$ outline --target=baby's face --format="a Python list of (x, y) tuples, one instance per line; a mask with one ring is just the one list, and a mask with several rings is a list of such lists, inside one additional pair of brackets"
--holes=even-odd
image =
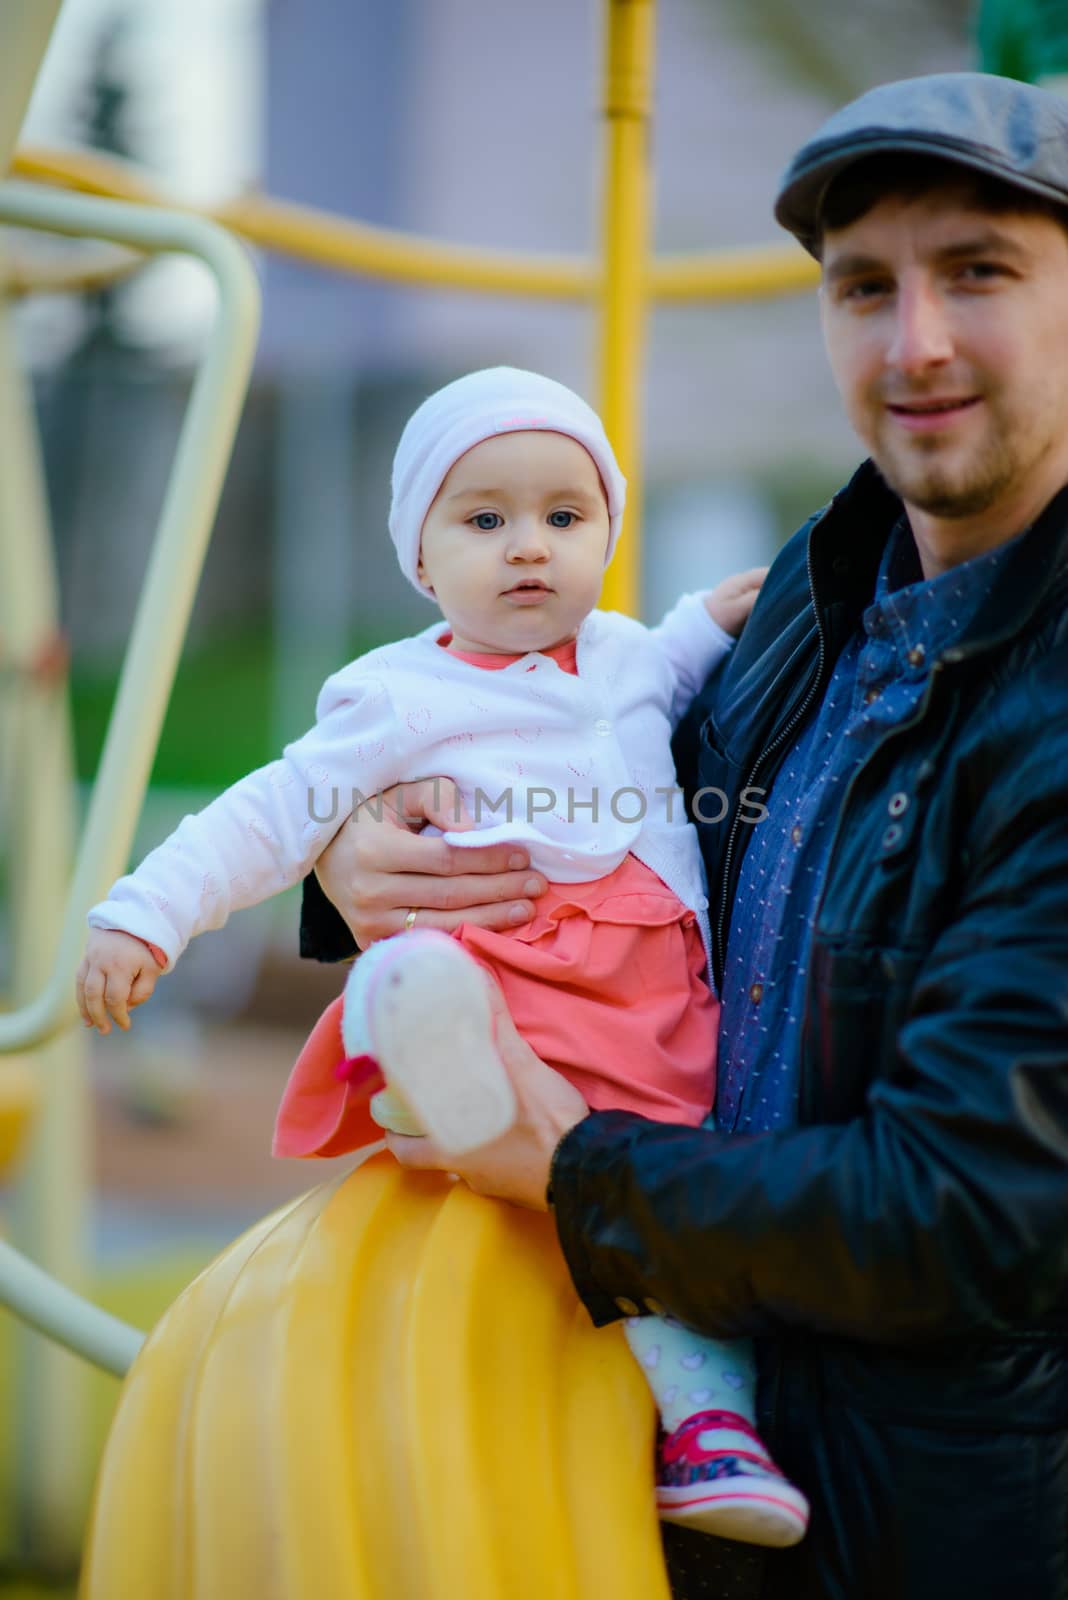
[(549, 431), (520, 431), (498, 435), (479, 443), (453, 464), (427, 514), (422, 530), (419, 577), (430, 587), (453, 632), (453, 649), (510, 654), (546, 649), (574, 637), (581, 622), (596, 605), (602, 583), (610, 526), (604, 491), (593, 459), (574, 438)]

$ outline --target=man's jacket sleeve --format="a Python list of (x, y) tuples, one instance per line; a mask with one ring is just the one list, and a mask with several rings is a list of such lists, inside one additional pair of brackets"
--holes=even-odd
[(969, 836), (970, 863), (962, 899), (919, 971), (891, 1070), (870, 1086), (863, 1114), (854, 1120), (744, 1138), (651, 1123), (624, 1112), (594, 1114), (564, 1138), (553, 1161), (552, 1196), (562, 1245), (578, 1291), (598, 1324), (651, 1300), (700, 1330), (719, 1336), (779, 1332), (789, 1325), (882, 1342), (1040, 1325), (1068, 1324), (1068, 737), (1064, 728), (1047, 732), (1013, 769), (1011, 791), (993, 784), (979, 799)]
[(353, 935), (340, 913), (327, 897), (314, 873), (302, 880), (302, 896), (299, 937), (299, 952), (302, 957), (325, 962), (347, 961), (356, 955), (357, 949)]

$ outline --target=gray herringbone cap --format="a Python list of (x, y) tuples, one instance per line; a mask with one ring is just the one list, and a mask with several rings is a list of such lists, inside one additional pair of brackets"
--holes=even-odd
[(1003, 77), (975, 72), (922, 76), (878, 86), (833, 114), (794, 158), (784, 176), (775, 206), (775, 218), (813, 254), (817, 254), (822, 206), (830, 182), (854, 162), (882, 151), (933, 155), (982, 171), (1068, 208), (1068, 102), (1052, 92)]

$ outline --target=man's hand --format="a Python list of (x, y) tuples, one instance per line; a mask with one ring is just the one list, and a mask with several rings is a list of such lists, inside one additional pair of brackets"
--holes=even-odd
[(704, 602), (710, 616), (729, 634), (738, 637), (753, 608), (757, 596), (769, 569), (765, 566), (750, 569), (727, 578), (704, 596)]
[(131, 1027), (129, 1011), (149, 998), (162, 971), (145, 944), (138, 938), (117, 930), (102, 930), (90, 929), (85, 955), (76, 974), (76, 997), (79, 1010), (86, 1026), (95, 1027), (102, 1036), (111, 1032), (111, 1017), (124, 1032)]
[(462, 923), (503, 930), (528, 922), (534, 913), (533, 899), (546, 891), (546, 879), (530, 870), (528, 852), (520, 846), (500, 844), (462, 850), (446, 844), (439, 836), (420, 837), (420, 830), (429, 822), (443, 829), (465, 831), (473, 825), (455, 785), (445, 777), (397, 786), (361, 806), (347, 821), (318, 860), (315, 870), (325, 893), (345, 919), (360, 949), (403, 929), (408, 911), (418, 910), (420, 926), (452, 931)]
[(494, 1143), (460, 1156), (443, 1154), (429, 1138), (386, 1134), (386, 1144), (401, 1165), (414, 1170), (443, 1170), (456, 1173), (477, 1193), (493, 1196), (532, 1209), (545, 1211), (552, 1156), (561, 1138), (589, 1113), (581, 1093), (559, 1073), (547, 1066), (518, 1034), (499, 989), (488, 977), (497, 1049), (513, 1083), (518, 1103), (518, 1117), (510, 1130)]

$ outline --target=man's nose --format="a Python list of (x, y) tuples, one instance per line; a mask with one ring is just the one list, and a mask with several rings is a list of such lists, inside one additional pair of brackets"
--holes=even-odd
[(928, 282), (907, 281), (900, 284), (894, 311), (894, 329), (886, 357), (887, 364), (902, 372), (917, 373), (950, 360), (953, 354), (953, 342), (947, 309), (936, 287)]

